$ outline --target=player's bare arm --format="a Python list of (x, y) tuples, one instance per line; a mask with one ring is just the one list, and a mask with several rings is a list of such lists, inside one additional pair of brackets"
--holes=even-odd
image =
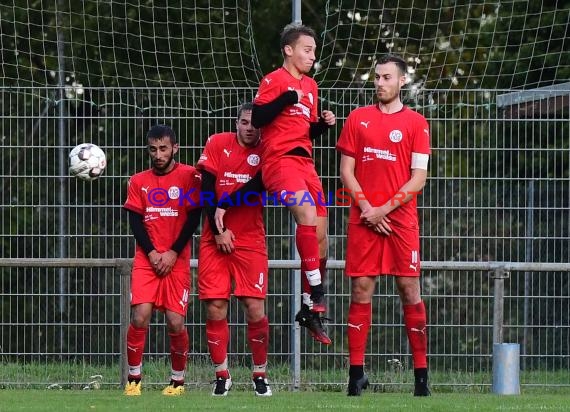
[(224, 223), (224, 218), (226, 211), (226, 209), (218, 207), (216, 207), (214, 218), (216, 226), (220, 234), (224, 233), (225, 228)]
[(350, 156), (342, 154), (341, 156), (340, 171), (341, 180), (344, 186), (348, 191), (352, 199), (362, 212), (361, 217), (370, 228), (375, 228), (366, 222), (365, 217), (369, 214), (378, 213), (377, 217), (381, 223), (377, 231), (381, 233), (387, 234), (391, 232), (390, 221), (386, 212), (384, 215), (380, 215), (382, 212), (379, 207), (373, 207), (368, 200), (367, 200), (359, 183), (355, 176), (355, 159)]
[(363, 212), (361, 216), (369, 227), (373, 227), (382, 233), (386, 232), (386, 227), (384, 222), (387, 215), (397, 208), (407, 203), (420, 193), (425, 185), (427, 178), (427, 170), (421, 169), (412, 169), (410, 180), (404, 184), (393, 198), (389, 200), (383, 205), (379, 207), (374, 207), (367, 211)]
[(214, 236), (215, 240), (218, 250), (222, 252), (227, 254), (232, 253), (235, 249), (233, 243), (235, 240), (235, 236), (233, 232), (229, 229), (225, 227), (223, 219), (226, 212), (226, 210), (218, 207), (216, 209), (214, 218), (217, 230), (220, 233)]
[(372, 207), (368, 200), (365, 197), (362, 189), (358, 181), (355, 176), (355, 159), (349, 155), (341, 154), (340, 171), (340, 178), (343, 185), (348, 191), (354, 203), (363, 211), (365, 211)]

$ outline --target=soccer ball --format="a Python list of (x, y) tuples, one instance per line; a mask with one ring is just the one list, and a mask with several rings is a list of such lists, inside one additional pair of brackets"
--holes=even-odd
[(106, 158), (105, 154), (101, 148), (94, 144), (88, 143), (83, 143), (73, 148), (69, 154), (69, 173), (73, 176), (83, 180), (90, 181), (97, 179), (103, 174), (106, 166)]

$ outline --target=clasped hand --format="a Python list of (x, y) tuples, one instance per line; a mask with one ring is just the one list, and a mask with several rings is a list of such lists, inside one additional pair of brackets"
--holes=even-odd
[(160, 253), (155, 250), (153, 250), (148, 256), (151, 264), (156, 274), (161, 277), (168, 275), (172, 270), (173, 267), (176, 262), (178, 255), (176, 251), (170, 250)]
[(390, 225), (391, 221), (388, 217), (385, 210), (382, 206), (380, 207), (371, 207), (363, 210), (360, 216), (361, 219), (365, 225), (376, 232), (386, 235), (389, 235), (392, 231)]

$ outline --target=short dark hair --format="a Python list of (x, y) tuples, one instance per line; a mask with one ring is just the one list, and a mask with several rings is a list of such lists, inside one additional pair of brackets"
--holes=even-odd
[(248, 102), (244, 103), (239, 107), (237, 115), (237, 119), (240, 119), (243, 112), (244, 111), (252, 111), (253, 109), (253, 103), (251, 102)]
[(172, 128), (166, 125), (162, 124), (158, 124), (151, 127), (147, 133), (147, 139), (161, 139), (165, 137), (169, 138), (172, 144), (176, 144), (177, 142), (175, 133)]
[(407, 71), (407, 64), (403, 58), (398, 55), (394, 54), (387, 54), (382, 56), (377, 60), (376, 64), (378, 65), (382, 65), (390, 62), (395, 63), (402, 75), (406, 75)]
[(281, 50), (283, 50), (285, 46), (289, 45), (290, 46), (296, 43), (300, 36), (304, 35), (312, 37), (317, 42), (317, 37), (315, 31), (311, 28), (307, 26), (301, 24), (295, 23), (290, 24), (286, 25), (281, 33), (280, 44)]

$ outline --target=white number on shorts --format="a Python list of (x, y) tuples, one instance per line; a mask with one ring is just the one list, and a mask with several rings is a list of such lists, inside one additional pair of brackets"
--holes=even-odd
[(418, 263), (418, 251), (416, 250), (412, 250), (411, 253), (411, 263), (414, 264)]

